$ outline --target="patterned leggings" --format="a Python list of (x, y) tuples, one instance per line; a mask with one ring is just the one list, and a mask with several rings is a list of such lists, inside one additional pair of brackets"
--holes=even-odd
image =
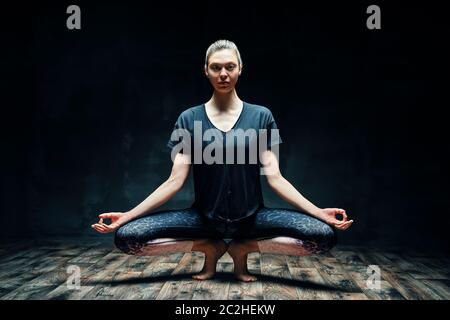
[(117, 248), (130, 255), (161, 255), (173, 252), (190, 252), (195, 239), (222, 239), (226, 241), (232, 239), (252, 239), (258, 241), (259, 252), (304, 256), (324, 253), (333, 247), (337, 242), (336, 232), (331, 226), (317, 219), (299, 211), (287, 209), (262, 207), (253, 215), (240, 221), (228, 223), (209, 219), (200, 214), (195, 208), (191, 207), (186, 209), (158, 211), (129, 222), (121, 227), (116, 231), (114, 241)]

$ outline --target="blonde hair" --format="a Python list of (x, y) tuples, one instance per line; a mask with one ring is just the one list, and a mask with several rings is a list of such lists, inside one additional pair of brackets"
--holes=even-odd
[(242, 61), (239, 50), (234, 42), (227, 40), (222, 39), (216, 41), (209, 46), (206, 52), (205, 61), (205, 67), (207, 67), (209, 58), (212, 54), (220, 50), (227, 49), (231, 49), (235, 51), (237, 56), (238, 62), (240, 67), (242, 67)]

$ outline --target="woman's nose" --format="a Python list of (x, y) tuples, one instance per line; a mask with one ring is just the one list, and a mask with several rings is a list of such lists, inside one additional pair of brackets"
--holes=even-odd
[(220, 76), (222, 77), (226, 77), (228, 75), (225, 69), (226, 68), (222, 68), (220, 72)]

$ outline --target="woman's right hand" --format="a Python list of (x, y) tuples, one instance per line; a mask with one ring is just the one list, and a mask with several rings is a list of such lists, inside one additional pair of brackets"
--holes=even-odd
[[(101, 233), (108, 233), (113, 232), (130, 220), (127, 217), (127, 213), (123, 212), (111, 212), (107, 213), (104, 213), (99, 215), (99, 222), (90, 226), (97, 231)], [(109, 225), (104, 223), (102, 219), (111, 219), (111, 223)]]

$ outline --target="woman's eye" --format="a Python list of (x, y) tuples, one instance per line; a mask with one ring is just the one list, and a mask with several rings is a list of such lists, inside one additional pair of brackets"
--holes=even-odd
[[(236, 65), (229, 65), (225, 67), (227, 71), (233, 71), (236, 67)], [(219, 72), (221, 69), (221, 67), (219, 66), (213, 66), (209, 67), (215, 72)]]

